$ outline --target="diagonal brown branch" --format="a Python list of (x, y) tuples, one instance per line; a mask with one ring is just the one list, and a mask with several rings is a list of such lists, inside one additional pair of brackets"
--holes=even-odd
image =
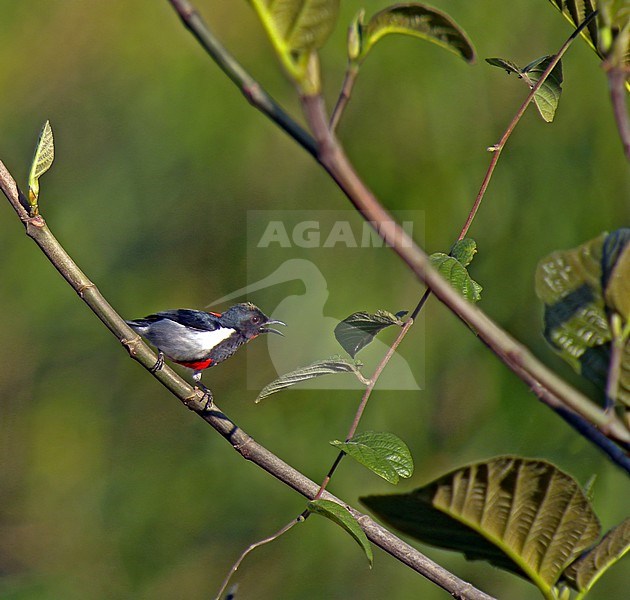
[[(28, 205), (5, 165), (0, 160), (0, 188), (25, 226), (27, 235), (38, 245), (53, 265), (96, 315), (129, 351), (130, 355), (149, 371), (155, 363), (157, 357), (128, 326), (71, 258), (49, 230), (42, 216), (30, 217), (27, 210)], [(152, 375), (157, 379), (189, 408), (198, 414), (228, 441), (237, 452), (288, 486), (307, 498), (312, 499), (318, 491), (319, 486), (255, 441), (215, 406), (213, 410), (206, 410), (207, 404), (201, 391), (194, 389), (167, 366)], [(492, 600), (492, 597), (478, 590), (434, 562), (365, 515), (330, 494), (326, 493), (324, 497), (342, 504), (356, 517), (369, 539), (386, 552), (450, 593), (453, 597), (468, 600)]]

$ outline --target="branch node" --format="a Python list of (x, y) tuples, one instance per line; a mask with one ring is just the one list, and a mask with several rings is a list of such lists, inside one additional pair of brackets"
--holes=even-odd
[(46, 223), (42, 216), (38, 214), (33, 216), (24, 216), (20, 215), (20, 219), (24, 222), (27, 227), (32, 226), (40, 229), (45, 227)]
[(239, 443), (233, 444), (234, 449), (246, 459), (251, 461), (251, 455), (248, 448), (254, 440), (249, 436), (247, 436), (246, 439)]
[(89, 281), (87, 282), (82, 284), (77, 287), (76, 290), (77, 294), (82, 298), (84, 297), (84, 292), (89, 289), (92, 288), (96, 288), (95, 284)]
[(138, 349), (143, 345), (142, 339), (139, 335), (135, 335), (135, 336), (129, 339), (125, 338), (120, 339), (121, 344), (125, 347), (131, 357), (136, 357)]
[(182, 399), (182, 403), (190, 410), (203, 416), (206, 413), (212, 412), (214, 408), (213, 394), (210, 389), (203, 387), (196, 387), (194, 389), (193, 394)]

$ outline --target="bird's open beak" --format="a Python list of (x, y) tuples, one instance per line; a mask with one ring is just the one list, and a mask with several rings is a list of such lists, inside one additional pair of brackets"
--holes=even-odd
[(267, 327), (270, 325), (277, 325), (288, 326), (284, 322), (277, 320), (269, 320), (259, 329), (260, 333), (274, 333), (283, 336), (285, 335), (280, 331), (271, 327)]

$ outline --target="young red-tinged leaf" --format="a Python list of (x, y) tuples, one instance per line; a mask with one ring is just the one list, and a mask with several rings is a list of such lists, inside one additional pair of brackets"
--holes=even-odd
[(355, 28), (358, 32), (359, 44), (354, 43), (355, 55), (357, 46), (360, 50), (357, 59), (363, 61), (373, 46), (384, 36), (395, 33), (420, 38), (438, 45), (454, 53), (470, 63), (475, 61), (475, 51), (465, 32), (446, 14), (433, 8), (415, 2), (413, 3), (395, 4), (386, 8), (372, 16), (367, 25), (363, 26), (361, 17), (355, 18)]
[(342, 321), (335, 327), (334, 334), (337, 340), (353, 359), (358, 352), (371, 342), (378, 333), (385, 328), (393, 325), (400, 326), (404, 324), (400, 317), (405, 315), (407, 311), (401, 311), (395, 314), (396, 315), (384, 310), (378, 310), (373, 314), (362, 312), (353, 313)]
[(409, 449), (403, 441), (392, 433), (367, 431), (356, 435), (348, 442), (332, 441), (330, 443), (384, 479), (393, 484), (398, 484), (400, 477), (409, 478), (413, 473), (413, 460)]
[(309, 365), (295, 370), (281, 376), (266, 386), (261, 390), (255, 401), (257, 403), (271, 395), (300, 383), (320, 376), (341, 373), (353, 373), (359, 380), (364, 381), (360, 372), (361, 363), (348, 360), (342, 357), (334, 357), (317, 361)]
[(307, 505), (308, 510), (313, 513), (318, 514), (327, 518), (343, 528), (353, 537), (363, 550), (371, 567), (373, 563), (373, 553), (370, 543), (365, 534), (356, 520), (345, 507), (333, 501), (319, 499), (309, 502)]
[(467, 558), (485, 560), (498, 567), (528, 578), (548, 597), (552, 597), (552, 590), (565, 568), (599, 537), (600, 524), (580, 486), (574, 479), (546, 461), (504, 456), (460, 468), (410, 493), (363, 497), (361, 501), (381, 519), (408, 535), (426, 543), (464, 553)]

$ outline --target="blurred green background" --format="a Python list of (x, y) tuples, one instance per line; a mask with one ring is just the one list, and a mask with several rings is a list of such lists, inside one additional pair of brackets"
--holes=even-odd
[[(42, 180), (41, 211), (58, 239), (121, 314), (130, 318), (177, 306), (197, 308), (246, 284), (246, 218), (248, 210), (346, 209), (348, 202), (311, 159), (255, 110), (207, 58), (165, 1), (107, 2), (0, 0), (0, 158), (24, 187), (38, 129), (49, 118), (55, 131), (56, 163)], [(3, 317), (0, 355), (0, 597), (14, 599), (209, 598), (243, 547), (279, 528), (304, 508), (304, 500), (240, 457), (200, 419), (184, 408), (131, 359), (28, 240), (8, 203), (0, 201), (0, 313)], [(390, 209), (424, 210), (427, 250), (446, 252), (466, 217), (490, 158), (485, 149), (497, 141), (525, 95), (525, 84), (484, 63), (484, 57), (501, 56), (522, 65), (557, 49), (572, 30), (545, 0), (509, 2), (434, 0), (467, 30), (479, 54), (473, 68), (439, 48), (416, 40), (392, 37), (381, 42), (366, 62), (339, 132), (360, 173)], [(567, 248), (629, 223), (630, 178), (613, 121), (605, 77), (591, 48), (579, 41), (564, 60), (565, 84), (556, 121), (549, 126), (531, 109), (510, 140), (471, 233), (480, 249), (470, 271), (484, 287), (482, 308), (565, 377), (592, 393), (541, 341), (541, 309), (532, 289), (536, 261), (556, 248)], [(450, 313), (433, 300), (427, 304), (424, 331), (409, 336), (400, 351), (410, 363), (424, 362), (427, 388), (421, 392), (376, 392), (361, 428), (393, 431), (410, 444), (417, 470), (397, 491), (409, 490), (465, 463), (507, 453), (547, 458), (583, 482), (597, 473), (594, 504), (605, 531), (628, 515), (628, 479), (545, 407)], [(372, 571), (353, 541), (332, 524), (315, 518), (248, 558), (237, 574), (241, 598), (275, 599), (320, 598), (444, 598), (448, 595), (379, 551)], [(275, 377), (264, 343), (256, 343), (205, 377), (222, 409), (252, 436), (313, 479), (321, 480), (336, 453), (327, 441), (344, 437), (359, 399), (358, 392), (290, 391), (256, 406), (246, 384), (246, 363), (260, 370), (265, 382)], [(337, 263), (328, 281), (331, 295), (324, 314), (340, 319), (353, 311), (412, 307), (422, 291), (393, 253), (357, 272)], [(198, 8), (225, 44), (288, 109), (299, 115), (298, 105), (247, 2), (198, 0)], [(424, 546), (426, 554), (492, 595), (513, 600), (539, 597), (534, 587), (498, 570)], [(344, 1), (339, 26), (322, 54), (327, 100), (333, 102), (344, 73), (345, 24), (362, 5), (372, 13), (386, 3)], [(350, 460), (344, 462), (329, 489), (354, 505), (361, 495), (395, 490)], [(627, 598), (627, 565), (617, 565), (594, 590), (592, 599)], [(280, 288), (249, 296), (267, 312), (290, 290)]]

